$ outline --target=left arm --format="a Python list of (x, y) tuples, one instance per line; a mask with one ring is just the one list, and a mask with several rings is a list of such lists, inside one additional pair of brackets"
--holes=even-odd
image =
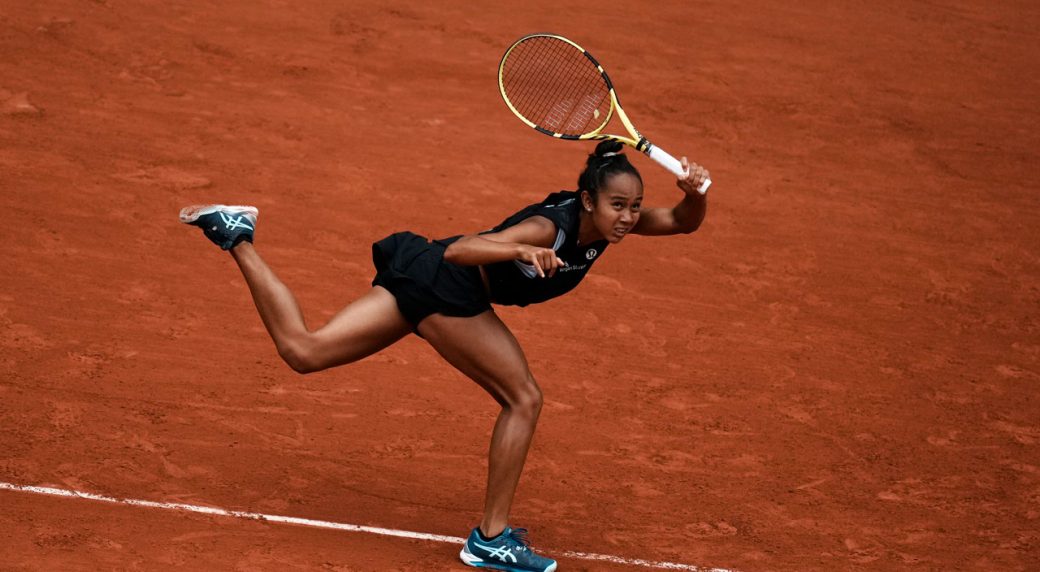
[(666, 235), (691, 233), (698, 229), (706, 215), (706, 195), (700, 194), (697, 190), (704, 181), (710, 177), (708, 171), (696, 164), (690, 164), (685, 156), (681, 160), (686, 174), (678, 179), (676, 184), (685, 195), (679, 203), (671, 208), (643, 208), (637, 223), (631, 232), (635, 234), (648, 235)]

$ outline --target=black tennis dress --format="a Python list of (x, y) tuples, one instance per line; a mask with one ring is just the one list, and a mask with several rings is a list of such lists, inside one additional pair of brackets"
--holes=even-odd
[(371, 284), (384, 287), (393, 294), (403, 315), (414, 326), (433, 313), (462, 317), (472, 317), (490, 309), (492, 304), (524, 306), (548, 300), (566, 293), (575, 288), (609, 244), (605, 239), (582, 245), (578, 244), (581, 202), (576, 191), (563, 191), (549, 195), (544, 201), (523, 208), (486, 233), (499, 232), (533, 216), (543, 216), (554, 223), (557, 233), (553, 248), (564, 263), (552, 277), (540, 278), (533, 266), (514, 260), (484, 265), (489, 284), (490, 296), (486, 292), (477, 266), (463, 266), (446, 262), (443, 257), (446, 247), (459, 239), (462, 235), (431, 241), (410, 232), (395, 233), (373, 244), (373, 259), (377, 272)]

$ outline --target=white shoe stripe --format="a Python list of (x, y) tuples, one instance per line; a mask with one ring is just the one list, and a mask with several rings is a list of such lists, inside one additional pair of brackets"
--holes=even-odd
[(474, 545), (489, 552), (488, 556), (496, 558), (503, 562), (507, 562), (507, 556), (513, 563), (517, 562), (516, 556), (511, 553), (510, 548), (506, 546), (494, 547), (484, 545), (477, 542), (473, 542)]
[(254, 230), (252, 226), (243, 222), (247, 215), (242, 215), (235, 217), (226, 214), (220, 211), (220, 215), (228, 230), (235, 230), (240, 228), (244, 228), (248, 230)]

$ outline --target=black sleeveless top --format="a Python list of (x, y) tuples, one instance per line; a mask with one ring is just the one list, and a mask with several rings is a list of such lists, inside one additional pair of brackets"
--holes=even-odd
[(562, 191), (550, 195), (540, 203), (531, 205), (514, 214), (486, 233), (499, 232), (533, 216), (542, 216), (553, 222), (558, 230), (553, 248), (567, 266), (560, 267), (552, 277), (540, 278), (533, 266), (517, 260), (489, 264), (484, 266), (489, 282), (491, 301), (497, 304), (524, 306), (545, 301), (568, 292), (578, 285), (594, 262), (601, 256), (609, 243), (606, 239), (579, 246), (578, 241), (581, 203), (578, 192)]

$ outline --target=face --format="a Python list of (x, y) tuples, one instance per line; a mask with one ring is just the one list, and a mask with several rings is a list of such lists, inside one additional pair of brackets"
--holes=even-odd
[(620, 242), (635, 225), (638, 221), (643, 195), (642, 185), (638, 178), (628, 173), (619, 173), (609, 178), (600, 189), (594, 203), (588, 193), (581, 194), (586, 209), (591, 208), (592, 221), (595, 228), (605, 239), (612, 243)]

